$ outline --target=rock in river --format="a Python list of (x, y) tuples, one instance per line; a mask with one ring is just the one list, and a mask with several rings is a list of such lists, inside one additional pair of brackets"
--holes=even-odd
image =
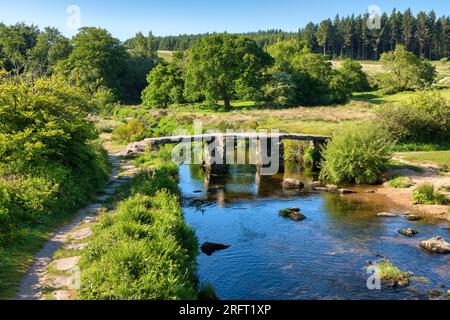
[(407, 213), (406, 212), (405, 217), (408, 221), (419, 221), (423, 219), (419, 216), (412, 213)]
[(376, 215), (379, 217), (396, 217), (397, 215), (393, 213), (389, 212), (383, 212)]
[(434, 253), (438, 253), (443, 254), (450, 253), (450, 244), (447, 242), (441, 237), (438, 237), (423, 241), (420, 242), (420, 247), (425, 250)]
[(306, 219), (306, 216), (305, 216), (301, 213), (299, 208), (287, 208), (289, 209), (284, 209), (279, 212), (280, 216), (296, 221), (302, 221)]
[(227, 249), (231, 246), (227, 245), (207, 242), (201, 246), (201, 251), (205, 254), (209, 256), (211, 256), (214, 252)]
[(300, 181), (296, 179), (294, 179), (288, 178), (290, 179), (285, 179), (283, 183), (283, 188), (286, 189), (296, 189), (298, 190), (303, 188), (304, 186), (304, 184)]
[(416, 235), (420, 233), (416, 230), (409, 228), (405, 229), (402, 229), (398, 231), (400, 234), (405, 236), (410, 237), (416, 236)]

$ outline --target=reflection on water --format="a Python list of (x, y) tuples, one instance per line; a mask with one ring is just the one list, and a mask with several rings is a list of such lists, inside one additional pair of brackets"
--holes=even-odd
[[(198, 259), (200, 281), (213, 283), (221, 299), (400, 299), (427, 298), (426, 291), (445, 285), (450, 290), (450, 256), (428, 254), (419, 249), (418, 241), (439, 235), (450, 238), (450, 231), (440, 224), (423, 222), (409, 222), (401, 217), (390, 219), (377, 218), (376, 213), (391, 210), (401, 210), (386, 199), (374, 194), (361, 194), (345, 196), (335, 194), (313, 193), (306, 190), (300, 192), (284, 191), (282, 187), (284, 176), (295, 177), (307, 184), (313, 180), (314, 176), (302, 174), (297, 168), (288, 166), (285, 175), (269, 176), (260, 176), (254, 166), (233, 166), (226, 175), (207, 175), (198, 166), (184, 166), (180, 168), (181, 180), (180, 184), (184, 199), (183, 204), (186, 220), (195, 230), (201, 244), (207, 241), (231, 245), (229, 249), (208, 256), (201, 254)], [(366, 288), (367, 276), (364, 266), (367, 261), (377, 260), (380, 256), (388, 258), (402, 269), (430, 279), (430, 283), (415, 283), (408, 288), (387, 288), (371, 291)], [(287, 207), (300, 207), (308, 219), (302, 222), (295, 222), (279, 217), (278, 211)], [(421, 233), (415, 238), (405, 238), (396, 232), (404, 227), (413, 227)]]

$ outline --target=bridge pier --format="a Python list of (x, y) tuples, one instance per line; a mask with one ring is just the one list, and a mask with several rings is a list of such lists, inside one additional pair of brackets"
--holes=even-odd
[(264, 168), (270, 170), (272, 174), (278, 173), (282, 173), (285, 171), (284, 142), (278, 139), (266, 138), (264, 139), (258, 139), (256, 145), (256, 164), (258, 168)]
[(203, 167), (204, 167), (206, 171), (213, 174), (218, 173), (226, 173), (228, 169), (226, 162), (226, 138), (223, 136), (214, 136), (208, 141), (206, 141), (206, 147), (204, 153)]

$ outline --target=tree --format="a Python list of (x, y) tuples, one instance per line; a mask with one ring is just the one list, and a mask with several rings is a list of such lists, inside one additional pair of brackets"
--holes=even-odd
[(137, 33), (136, 36), (126, 41), (123, 45), (127, 48), (128, 56), (125, 61), (126, 69), (123, 79), (123, 84), (125, 91), (124, 99), (128, 102), (136, 103), (140, 100), (142, 91), (145, 89), (147, 84), (146, 77), (152, 69), (156, 65), (161, 61), (157, 56), (156, 47), (156, 41), (151, 31), (146, 37), (141, 33)]
[(413, 36), (414, 38), (415, 30), (416, 30), (415, 25), (415, 19), (412, 13), (411, 9), (407, 9), (404, 13), (403, 16), (402, 25), (403, 29), (402, 36), (403, 42), (407, 50), (412, 50)]
[(35, 46), (39, 32), (38, 28), (35, 26), (28, 26), (22, 23), (10, 26), (0, 25), (0, 61), (2, 61), (7, 71), (12, 71), (16, 76), (26, 71), (29, 61), (28, 56), (28, 52)]
[(57, 63), (60, 61), (67, 59), (70, 54), (72, 49), (70, 45), (70, 41), (65, 37), (55, 28), (46, 28), (38, 35), (36, 44), (30, 51), (30, 70), (33, 74), (37, 75), (41, 74), (48, 75), (52, 74)]
[(73, 39), (73, 50), (68, 59), (64, 72), (68, 72), (71, 77), (77, 79), (80, 85), (86, 85), (93, 92), (99, 87), (104, 86), (113, 90), (115, 94), (122, 98), (125, 95), (123, 87), (123, 75), (125, 68), (125, 63), (127, 56), (125, 49), (118, 39), (114, 38), (104, 29), (90, 27), (82, 28), (82, 29)]
[(326, 55), (327, 53), (327, 47), (329, 43), (332, 39), (332, 25), (330, 20), (325, 20), (320, 23), (316, 35), (318, 43), (323, 49), (323, 54)]
[(243, 96), (251, 95), (255, 91), (259, 91), (265, 80), (264, 74), (267, 67), (271, 65), (272, 61), (271, 57), (260, 48), (257, 45), (254, 41), (244, 37), (225, 34), (215, 34), (204, 38), (198, 42), (188, 51), (186, 60), (185, 71), (185, 93), (186, 97), (192, 100), (197, 100), (203, 96), (210, 101), (214, 101), (223, 100), (226, 108), (230, 107), (230, 101), (234, 94), (239, 94)]
[(396, 92), (415, 89), (422, 89), (430, 85), (434, 82), (436, 75), (435, 68), (428, 62), (422, 62), (419, 58), (409, 51), (402, 45), (398, 45), (394, 51), (382, 55), (381, 60), (388, 72), (382, 75), (380, 80), (384, 88), (390, 92)]
[(430, 40), (430, 32), (426, 13), (422, 11), (418, 13), (417, 19), (417, 23), (416, 38), (419, 45), (419, 54), (421, 58), (424, 58), (425, 54), (425, 49), (428, 44), (429, 44)]
[(345, 81), (352, 92), (361, 92), (365, 91), (369, 89), (369, 84), (366, 72), (364, 72), (361, 64), (355, 61), (350, 59), (346, 59), (343, 63), (339, 70), (345, 79)]
[(144, 105), (148, 107), (155, 108), (163, 107), (166, 108), (170, 103), (181, 102), (183, 91), (183, 82), (180, 71), (172, 64), (168, 65), (160, 64), (151, 71), (147, 77), (148, 86), (144, 90), (142, 93), (142, 100)]

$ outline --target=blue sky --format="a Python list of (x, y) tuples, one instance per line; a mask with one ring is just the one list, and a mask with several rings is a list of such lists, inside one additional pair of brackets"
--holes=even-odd
[(151, 30), (156, 35), (213, 32), (242, 32), (262, 30), (275, 28), (290, 31), (296, 31), (310, 21), (316, 22), (337, 15), (360, 14), (365, 12), (369, 5), (377, 5), (383, 11), (389, 12), (395, 7), (401, 11), (409, 7), (416, 13), (421, 10), (427, 11), (434, 9), (438, 15), (450, 15), (450, 1), (446, 0), (340, 0), (336, 1), (312, 0), (223, 0), (219, 1), (209, 0), (130, 0), (124, 1), (112, 0), (0, 0), (0, 21), (10, 24), (22, 21), (36, 24), (41, 27), (48, 26), (56, 27), (69, 37), (75, 32), (67, 27), (67, 20), (69, 16), (66, 11), (69, 5), (78, 5), (81, 11), (81, 25), (102, 27), (107, 29), (115, 36), (123, 40), (127, 39), (138, 31), (146, 33)]

